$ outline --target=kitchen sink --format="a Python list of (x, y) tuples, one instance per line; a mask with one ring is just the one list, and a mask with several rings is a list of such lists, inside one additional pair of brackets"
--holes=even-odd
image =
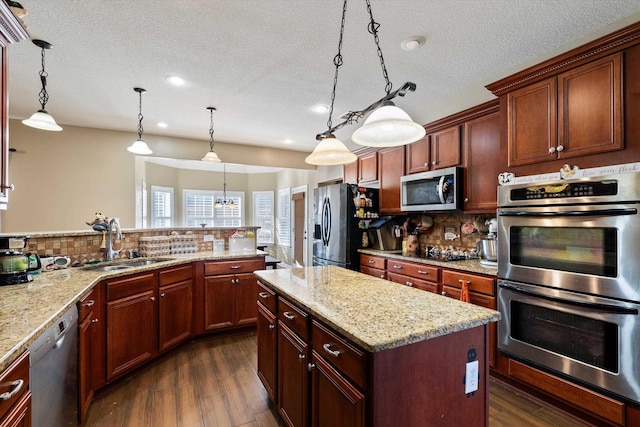
[(124, 260), (120, 262), (107, 264), (100, 264), (83, 267), (84, 270), (99, 272), (109, 272), (122, 270), (149, 265), (172, 260), (171, 258), (152, 258), (148, 259), (141, 259), (134, 261), (128, 260)]

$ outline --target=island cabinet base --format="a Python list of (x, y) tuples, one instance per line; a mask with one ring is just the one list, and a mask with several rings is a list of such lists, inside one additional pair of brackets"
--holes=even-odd
[[(405, 346), (371, 354), (370, 379), (370, 386), (367, 392), (367, 426), (384, 427), (389, 426), (487, 426), (489, 401), (488, 384), (488, 374), (489, 370), (487, 354), (489, 331), (488, 325), (484, 325)], [(467, 362), (479, 360), (479, 374), (477, 391), (465, 394), (466, 370)]]

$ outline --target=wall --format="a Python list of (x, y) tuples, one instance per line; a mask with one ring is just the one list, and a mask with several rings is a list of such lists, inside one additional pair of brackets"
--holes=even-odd
[[(15, 184), (15, 191), (10, 194), (9, 207), (0, 213), (2, 233), (79, 230), (86, 229), (85, 221), (93, 220), (95, 212), (100, 211), (111, 217), (118, 216), (124, 228), (135, 228), (135, 157), (125, 149), (137, 137), (135, 133), (68, 126), (61, 132), (47, 132), (24, 126), (19, 120), (10, 120), (10, 146), (17, 150), (9, 155), (9, 182)], [(303, 161), (308, 153), (216, 142), (216, 151), (226, 162), (316, 170)], [(208, 149), (208, 142), (179, 138), (145, 135), (145, 139), (154, 151), (153, 156), (195, 160), (200, 159)]]

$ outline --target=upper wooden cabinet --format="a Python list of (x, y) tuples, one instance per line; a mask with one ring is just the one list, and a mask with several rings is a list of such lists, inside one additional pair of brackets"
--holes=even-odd
[(400, 204), (400, 177), (404, 174), (405, 166), (405, 146), (400, 146), (382, 149), (378, 153), (378, 160), (379, 202), (379, 213), (384, 214), (401, 213)]
[(423, 139), (406, 146), (406, 173), (409, 174), (461, 165), (461, 141), (460, 126), (456, 125), (426, 135)]
[(622, 126), (622, 54), (616, 53), (514, 91), (507, 94), (507, 105), (509, 153), (509, 166), (517, 166), (623, 149)]
[(353, 163), (344, 165), (343, 170), (343, 182), (353, 184), (364, 184), (378, 181), (378, 154), (376, 149), (372, 148), (367, 148), (355, 151), (355, 153), (359, 158)]

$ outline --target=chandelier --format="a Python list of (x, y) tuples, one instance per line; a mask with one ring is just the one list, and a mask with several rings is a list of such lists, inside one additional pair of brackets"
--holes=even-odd
[(223, 199), (217, 198), (213, 208), (220, 209), (227, 206), (231, 209), (235, 209), (236, 206), (232, 198), (227, 198), (226, 191), (226, 164), (223, 164)]

